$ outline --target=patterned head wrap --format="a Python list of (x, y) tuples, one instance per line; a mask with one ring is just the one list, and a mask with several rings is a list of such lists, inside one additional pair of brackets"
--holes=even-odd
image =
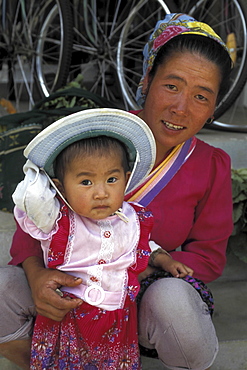
[(158, 21), (153, 32), (150, 36), (148, 41), (144, 48), (143, 53), (144, 58), (143, 63), (143, 74), (138, 87), (136, 95), (136, 99), (138, 104), (142, 106), (145, 100), (145, 95), (142, 91), (143, 83), (144, 78), (151, 69), (153, 65), (155, 59), (160, 48), (170, 40), (175, 37), (182, 34), (195, 34), (205, 36), (211, 38), (217, 42), (226, 50), (230, 57), (229, 51), (227, 47), (223, 41), (214, 31), (211, 27), (204, 23), (196, 21), (193, 17), (180, 13), (176, 13), (172, 14), (168, 14), (163, 20)]

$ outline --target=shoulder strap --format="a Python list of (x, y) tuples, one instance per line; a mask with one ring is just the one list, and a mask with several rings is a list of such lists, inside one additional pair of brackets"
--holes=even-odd
[(181, 167), (187, 160), (192, 153), (196, 145), (197, 137), (193, 137), (185, 142), (176, 146), (167, 158), (156, 168), (152, 171), (143, 184), (136, 189), (132, 192), (130, 197), (127, 196), (128, 201), (135, 201), (145, 206), (149, 205), (152, 201), (159, 193), (170, 181)]

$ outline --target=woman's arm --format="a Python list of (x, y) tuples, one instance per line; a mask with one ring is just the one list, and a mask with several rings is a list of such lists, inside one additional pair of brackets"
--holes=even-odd
[(83, 302), (79, 299), (72, 299), (68, 300), (61, 297), (54, 291), (62, 286), (76, 286), (82, 282), (81, 279), (77, 279), (73, 276), (67, 274), (57, 270), (47, 269), (44, 267), (42, 251), (39, 241), (32, 238), (20, 228), (17, 223), (17, 229), (12, 240), (11, 253), (12, 259), (10, 263), (16, 265), (21, 264), (26, 274), (32, 293), (37, 312), (42, 315), (57, 321), (62, 320), (65, 314), (72, 309), (77, 307)]
[(216, 279), (222, 274), (226, 261), (226, 251), (228, 239), (232, 232), (233, 227), (232, 212), (231, 169), (229, 156), (221, 150), (214, 148), (199, 140), (196, 148), (191, 156), (176, 174), (170, 182), (159, 194), (149, 206), (154, 216), (154, 226), (151, 237), (153, 241), (171, 254), (174, 259), (190, 267), (194, 272), (193, 276), (207, 283)]
[(210, 173), (208, 183), (207, 190), (195, 209), (194, 222), (186, 239), (182, 246), (182, 251), (176, 251), (171, 253), (173, 258), (191, 267), (194, 271), (194, 276), (207, 283), (216, 279), (222, 274), (226, 261), (226, 251), (228, 239), (232, 232), (233, 227), (232, 214), (232, 199), (230, 159), (227, 154), (219, 150), (215, 151), (213, 159), (211, 163)]
[(76, 286), (82, 283), (81, 279), (80, 279), (57, 270), (44, 268), (43, 261), (41, 258), (33, 256), (34, 257), (28, 257), (22, 264), (24, 270), (31, 289), (34, 302), (38, 313), (56, 321), (61, 321), (68, 311), (77, 307), (82, 303), (82, 299), (69, 299), (60, 297), (55, 290), (63, 286)]

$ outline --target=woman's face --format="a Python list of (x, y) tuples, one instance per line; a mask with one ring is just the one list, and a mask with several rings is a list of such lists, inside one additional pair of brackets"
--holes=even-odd
[(156, 163), (162, 160), (169, 150), (175, 146), (185, 141), (197, 133), (204, 125), (207, 120), (213, 116), (220, 84), (220, 71), (217, 65), (203, 57), (189, 52), (183, 53), (178, 52), (163, 64), (159, 66), (154, 77), (148, 86), (148, 76), (144, 81), (144, 92), (147, 88), (147, 92), (144, 109), (138, 114), (150, 127), (156, 140), (157, 150), (157, 154)]

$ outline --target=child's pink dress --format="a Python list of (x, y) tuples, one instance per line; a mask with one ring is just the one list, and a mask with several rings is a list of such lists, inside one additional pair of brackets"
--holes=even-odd
[(84, 283), (75, 288), (62, 287), (64, 295), (81, 297), (84, 301), (80, 307), (69, 312), (60, 323), (39, 315), (36, 320), (32, 342), (31, 359), (31, 369), (60, 369), (107, 370), (136, 370), (141, 369), (137, 330), (137, 309), (135, 299), (139, 289), (138, 274), (147, 268), (150, 251), (148, 242), (153, 223), (153, 218), (151, 213), (141, 206), (124, 202), (122, 212), (128, 219), (128, 224), (116, 215), (97, 221), (81, 217), (69, 210), (66, 206), (62, 206), (60, 218), (54, 230), (48, 235), (41, 232), (27, 219), (22, 211), (17, 210), (15, 214), (22, 228), (41, 241), (47, 267), (57, 268), (82, 279)]

